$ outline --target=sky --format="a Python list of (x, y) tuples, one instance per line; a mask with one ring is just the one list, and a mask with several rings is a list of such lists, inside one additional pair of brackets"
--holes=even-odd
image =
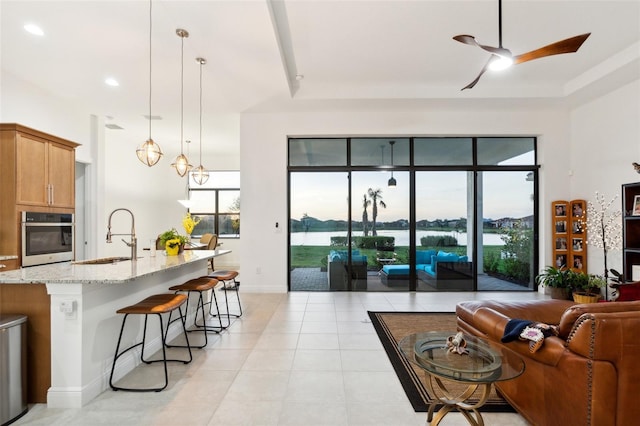
[[(320, 220), (337, 219), (347, 220), (348, 185), (347, 173), (292, 173), (291, 178), (291, 218), (300, 219), (305, 213)], [(467, 171), (453, 172), (418, 172), (416, 176), (416, 215), (418, 220), (453, 219), (467, 216)], [(531, 196), (533, 192), (533, 182), (525, 180), (527, 172), (485, 172), (483, 176), (484, 218), (521, 217), (533, 214), (533, 204)], [(397, 181), (396, 188), (389, 188), (386, 183), (391, 176), (391, 172), (353, 172), (353, 218), (360, 221), (363, 209), (363, 197), (368, 188), (381, 189), (382, 200), (388, 207), (378, 209), (378, 221), (390, 221), (409, 218), (409, 172), (394, 172), (394, 177)], [(368, 214), (370, 220), (373, 214), (369, 206)]]

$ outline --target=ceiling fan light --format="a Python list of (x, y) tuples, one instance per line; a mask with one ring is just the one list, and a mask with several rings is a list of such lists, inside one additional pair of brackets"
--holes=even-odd
[(509, 57), (501, 56), (497, 56), (490, 62), (489, 67), (489, 69), (493, 71), (501, 71), (506, 69), (512, 66), (513, 64), (513, 59)]
[(144, 164), (150, 167), (154, 166), (161, 158), (163, 154), (159, 145), (155, 143), (152, 139), (149, 139), (136, 149), (136, 153), (139, 160)]
[(201, 164), (191, 172), (191, 175), (193, 179), (198, 185), (202, 185), (206, 183), (208, 181), (209, 177), (209, 172), (205, 169), (203, 165)]
[(180, 154), (176, 159), (174, 163), (170, 165), (175, 168), (177, 173), (180, 177), (184, 177), (188, 171), (192, 168), (192, 167), (191, 163), (190, 165), (187, 158), (184, 154)]

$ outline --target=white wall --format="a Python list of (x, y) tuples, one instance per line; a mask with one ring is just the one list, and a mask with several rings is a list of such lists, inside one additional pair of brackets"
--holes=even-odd
[[(570, 165), (574, 174), (570, 177), (571, 199), (584, 199), (594, 202), (596, 190), (605, 196), (606, 200), (619, 196), (614, 205), (615, 210), (621, 210), (621, 184), (640, 181), (640, 177), (632, 167), (631, 162), (640, 162), (640, 80), (637, 80), (612, 92), (576, 108), (571, 113), (571, 157)], [(588, 273), (603, 274), (604, 270), (603, 254), (601, 249), (594, 247), (588, 249)], [(610, 252), (607, 258), (608, 267), (622, 271), (621, 251), (617, 250)]]
[(42, 90), (35, 86), (25, 82), (12, 74), (2, 71), (0, 78), (0, 123), (16, 123), (78, 143), (82, 145), (76, 150), (76, 160), (83, 162), (90, 162), (90, 149), (91, 145), (89, 113), (81, 109), (69, 99), (62, 99)]
[[(518, 108), (506, 100), (504, 106), (481, 108), (474, 107), (434, 108), (417, 111), (370, 112), (260, 113), (244, 114), (241, 119), (241, 159), (242, 165), (241, 182), (243, 198), (242, 211), (243, 236), (251, 235), (242, 241), (241, 258), (243, 287), (251, 291), (283, 292), (287, 290), (287, 147), (287, 136), (305, 136), (328, 135), (334, 136), (374, 135), (379, 136), (426, 135), (531, 135), (539, 137), (539, 162), (545, 166), (541, 169), (541, 229), (549, 229), (547, 209), (553, 199), (569, 194), (568, 166), (570, 131), (568, 111), (558, 108)], [(551, 252), (542, 232), (541, 259), (550, 259)], [(275, 227), (276, 221), (281, 224), (279, 233)]]

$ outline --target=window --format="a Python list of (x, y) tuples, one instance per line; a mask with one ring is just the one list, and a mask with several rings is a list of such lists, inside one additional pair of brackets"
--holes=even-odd
[(289, 139), (289, 288), (293, 291), (497, 291), (535, 291), (534, 273), (537, 269), (537, 184), (536, 137), (518, 137), (406, 137), (374, 137)]
[(198, 237), (205, 233), (212, 233), (217, 234), (219, 238), (240, 238), (240, 171), (224, 171), (220, 172), (210, 171), (209, 180), (203, 185), (199, 185), (189, 176), (189, 212), (200, 219), (193, 232), (193, 237)]

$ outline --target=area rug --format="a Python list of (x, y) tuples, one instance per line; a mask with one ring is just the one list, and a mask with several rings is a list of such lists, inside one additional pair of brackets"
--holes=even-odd
[[(369, 312), (369, 316), (407, 396), (416, 412), (426, 412), (433, 398), (428, 392), (424, 382), (425, 374), (423, 370), (410, 362), (403, 356), (398, 347), (398, 342), (404, 337), (413, 333), (425, 331), (456, 331), (456, 316), (452, 313), (389, 312)], [(513, 408), (500, 396), (492, 388), (492, 393), (489, 399), (479, 411), (486, 412), (516, 412)], [(457, 386), (464, 390), (465, 385), (456, 385), (452, 382), (450, 390)], [(469, 402), (478, 401), (473, 395)]]

